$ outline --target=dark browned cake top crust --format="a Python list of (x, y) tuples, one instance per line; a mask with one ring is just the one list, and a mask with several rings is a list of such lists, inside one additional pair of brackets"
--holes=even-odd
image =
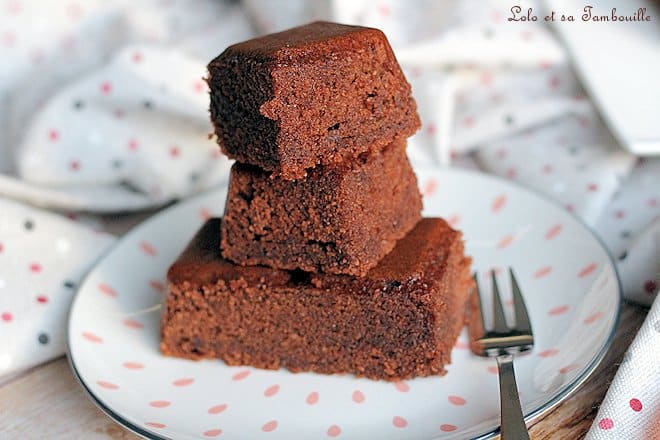
[(378, 265), (361, 278), (348, 275), (310, 274), (299, 271), (283, 271), (260, 266), (243, 267), (235, 265), (222, 257), (218, 242), (221, 226), (221, 219), (210, 219), (200, 230), (183, 253), (168, 271), (168, 282), (173, 283), (186, 282), (198, 285), (203, 285), (220, 280), (244, 280), (251, 284), (261, 284), (273, 287), (296, 286), (304, 280), (309, 281), (319, 288), (335, 286), (358, 280), (366, 285), (371, 284), (381, 284), (389, 286), (393, 283), (413, 280), (418, 281), (430, 276), (435, 280), (437, 275), (443, 272), (447, 263), (449, 254), (454, 250), (454, 245), (461, 240), (461, 233), (452, 229), (442, 218), (423, 218), (411, 232), (398, 242), (396, 246)]
[(408, 138), (419, 128), (420, 122), (410, 88), (385, 35), (377, 29), (323, 22), (317, 22), (230, 46), (209, 63), (210, 113), (219, 145), (224, 153), (241, 163), (250, 164), (275, 173), (288, 180), (300, 179), (311, 169), (319, 165), (331, 164), (353, 159), (368, 151), (380, 151), (395, 140)]
[(297, 59), (304, 57), (306, 61), (324, 58), (330, 55), (349, 50), (355, 50), (357, 45), (364, 46), (368, 40), (382, 40), (389, 47), (385, 35), (379, 29), (320, 21), (316, 21), (308, 24), (283, 31), (256, 38), (232, 45), (226, 49), (225, 54), (236, 53), (248, 53), (254, 56), (258, 55), (281, 63), (292, 62)]

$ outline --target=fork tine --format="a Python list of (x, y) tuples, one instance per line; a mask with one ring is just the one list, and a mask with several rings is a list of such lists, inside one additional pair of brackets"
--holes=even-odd
[(497, 283), (496, 276), (494, 271), (491, 272), (493, 295), (493, 308), (494, 322), (493, 331), (500, 333), (504, 333), (509, 331), (506, 321), (500, 295), (499, 289)]
[(512, 268), (510, 266), (509, 270), (512, 288), (514, 310), (515, 314), (515, 330), (525, 333), (532, 334), (532, 329), (526, 306)]
[[(475, 296), (477, 304), (480, 317), (481, 327), (481, 333), (485, 332), (486, 327), (484, 317), (480, 290), (476, 272), (473, 272), (473, 278), (475, 287), (473, 291), (473, 295)], [(480, 337), (484, 335), (480, 335)]]

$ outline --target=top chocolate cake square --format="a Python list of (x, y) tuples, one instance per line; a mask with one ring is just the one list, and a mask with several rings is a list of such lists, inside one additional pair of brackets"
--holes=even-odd
[(209, 84), (211, 92), (211, 117), (219, 143), (225, 154), (241, 162), (257, 166), (289, 180), (304, 177), (308, 169), (320, 164), (330, 164), (349, 160), (366, 151), (379, 151), (394, 140), (407, 138), (419, 128), (420, 124), (410, 86), (403, 75), (385, 35), (377, 29), (324, 22), (314, 23), (243, 42), (229, 47), (209, 64)]

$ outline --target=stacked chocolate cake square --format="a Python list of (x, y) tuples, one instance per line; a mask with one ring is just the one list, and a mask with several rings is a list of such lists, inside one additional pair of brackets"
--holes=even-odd
[(420, 126), (411, 90), (382, 31), (369, 28), (318, 22), (231, 46), (209, 64), (212, 120), (221, 150), (238, 161), (232, 167), (224, 218), (208, 221), (168, 272), (169, 290), (162, 316), (162, 353), (187, 358), (220, 358), (230, 365), (249, 365), (262, 368), (329, 373), (351, 373), (376, 379), (392, 380), (443, 373), (452, 347), (464, 322), (464, 311), (471, 280), (469, 272), (470, 259), (464, 256), (461, 234), (438, 218), (421, 219), (421, 200), (416, 179), (405, 152), (407, 138)]

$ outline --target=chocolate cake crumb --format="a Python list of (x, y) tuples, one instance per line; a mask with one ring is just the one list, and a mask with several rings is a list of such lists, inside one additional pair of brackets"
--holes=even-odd
[(364, 275), (394, 248), (396, 242), (408, 233), (421, 218), (422, 203), (415, 176), (405, 153), (406, 141), (394, 141), (381, 153), (365, 154), (362, 159), (331, 165), (316, 167), (307, 177), (297, 181), (285, 180), (252, 166), (235, 163), (231, 171), (229, 191), (222, 226), (222, 255), (240, 265), (264, 265), (279, 269), (299, 269), (310, 272), (322, 272), (338, 274)]
[(326, 274), (306, 274), (263, 267), (244, 267), (236, 265), (223, 258), (217, 245), (218, 233), (221, 229), (221, 219), (209, 219), (168, 272), (168, 292), (162, 314), (161, 349), (163, 354), (192, 359), (219, 358), (229, 365), (246, 365), (268, 369), (285, 368), (294, 372), (311, 371), (319, 373), (349, 373), (370, 378), (394, 381), (420, 376), (443, 375), (455, 341), (463, 326), (468, 293), (472, 285), (470, 274), (470, 258), (464, 256), (461, 235), (440, 218), (425, 218), (376, 266), (363, 277)]

